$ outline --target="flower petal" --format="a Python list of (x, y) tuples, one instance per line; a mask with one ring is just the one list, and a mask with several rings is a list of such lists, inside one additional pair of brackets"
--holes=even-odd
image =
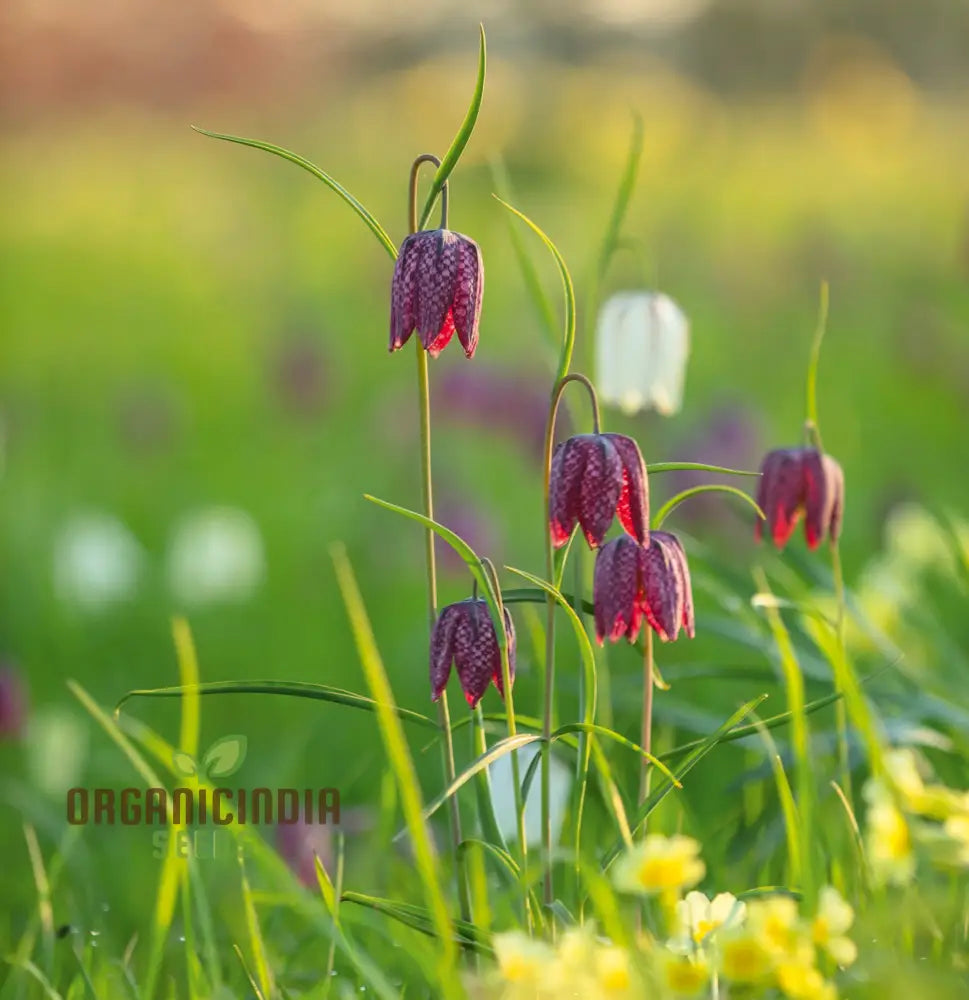
[(437, 701), (445, 688), (450, 674), (453, 656), (453, 642), (455, 630), (460, 614), (460, 605), (450, 605), (443, 609), (433, 627), (430, 644), (430, 678), (432, 701)]
[(416, 312), (417, 275), (419, 252), (419, 234), (412, 234), (403, 241), (398, 254), (393, 273), (391, 294), (390, 342), (390, 352), (400, 349), (407, 341), (415, 328)]
[(582, 475), (585, 462), (585, 454), (582, 437), (576, 435), (557, 445), (552, 458), (549, 491), (549, 505), (550, 529), (554, 546), (558, 549), (567, 543), (573, 532), (577, 521)]
[(597, 548), (602, 542), (614, 518), (623, 485), (623, 466), (618, 452), (606, 435), (585, 435), (584, 442), (585, 459), (579, 496), (578, 519), (590, 547)]
[(627, 532), (643, 545), (649, 543), (649, 506), (648, 483), (645, 465), (639, 446), (633, 439), (621, 434), (609, 433), (604, 435), (613, 445), (618, 453), (622, 464), (622, 485), (616, 512), (620, 522)]
[(472, 358), (478, 342), (479, 324), (483, 293), (484, 275), (483, 261), (478, 245), (471, 239), (461, 236), (458, 252), (458, 268), (452, 307), (454, 326), (467, 358)]

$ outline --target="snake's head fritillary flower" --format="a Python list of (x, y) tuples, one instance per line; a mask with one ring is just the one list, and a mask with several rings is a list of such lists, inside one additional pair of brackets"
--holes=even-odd
[(554, 545), (558, 549), (567, 543), (578, 522), (591, 548), (600, 547), (615, 515), (629, 534), (642, 544), (649, 541), (648, 481), (644, 462), (636, 441), (623, 435), (611, 433), (594, 433), (570, 437), (556, 447), (552, 460), (549, 488), (550, 526)]
[(436, 357), (450, 341), (455, 332), (468, 358), (472, 357), (477, 346), (484, 277), (482, 257), (478, 245), (470, 238), (446, 229), (419, 231), (408, 236), (400, 246), (392, 281), (390, 335), (390, 351), (401, 349), (415, 329), (430, 357)]
[(681, 408), (686, 363), (689, 351), (689, 323), (681, 309), (666, 294), (649, 292), (623, 292), (612, 296), (603, 306), (599, 316), (596, 335), (596, 385), (602, 402), (617, 406), (629, 415), (650, 407), (663, 415), (671, 415)]
[[(815, 549), (827, 534), (833, 543), (839, 536), (844, 504), (844, 477), (841, 467), (833, 458), (813, 448), (777, 449), (768, 453), (762, 463), (757, 502), (765, 513), (773, 542), (780, 549), (787, 544), (800, 518), (804, 517), (806, 538), (809, 549)], [(759, 541), (762, 536), (762, 526), (759, 520), (755, 528), (755, 536)]]
[[(493, 680), (500, 694), (504, 696), (500, 647), (487, 602), (480, 598), (470, 598), (443, 608), (432, 630), (430, 654), (430, 676), (432, 700), (436, 701), (445, 689), (453, 663), (468, 703), (473, 709), (482, 698), (489, 684)], [(514, 682), (515, 660), (515, 635), (513, 622), (506, 608), (504, 614), (508, 648), (510, 681)]]
[(596, 560), (593, 591), (597, 639), (601, 645), (607, 636), (612, 643), (625, 636), (632, 643), (637, 637), (644, 618), (663, 641), (675, 641), (682, 626), (692, 639), (695, 631), (691, 581), (685, 554), (679, 540), (668, 532), (652, 531), (648, 545), (642, 546), (628, 535), (617, 538), (601, 547)]

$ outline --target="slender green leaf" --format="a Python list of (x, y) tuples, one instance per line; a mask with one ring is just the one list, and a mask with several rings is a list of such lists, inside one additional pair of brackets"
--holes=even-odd
[[(675, 779), (681, 782), (685, 775), (723, 740), (724, 736), (759, 706), (768, 696), (764, 694), (749, 701), (728, 718), (716, 731), (704, 739), (700, 745), (675, 770)], [(632, 827), (633, 836), (637, 833), (650, 814), (674, 787), (673, 783), (667, 778), (662, 785), (653, 791), (640, 806)], [(603, 870), (607, 869), (623, 850), (624, 842), (621, 838), (610, 849), (603, 858), (602, 865)]]
[[(528, 293), (537, 311), (553, 347), (558, 349), (560, 337), (558, 320), (553, 306), (542, 285), (540, 277), (531, 256), (528, 252), (520, 231), (510, 215), (505, 217), (512, 247)], [(491, 161), (492, 179), (498, 195), (506, 204), (512, 202), (514, 198), (507, 172), (501, 159), (495, 156)]]
[(721, 484), (705, 484), (685, 490), (676, 495), (666, 502), (654, 516), (652, 525), (653, 529), (659, 529), (671, 512), (682, 503), (692, 497), (706, 492), (719, 492), (729, 494), (741, 498), (754, 509), (760, 519), (766, 519), (766, 516), (754, 499), (748, 494), (738, 488)]
[(738, 470), (704, 463), (688, 462), (662, 462), (647, 464), (647, 470), (649, 474), (676, 471), (703, 471), (720, 474), (754, 477), (758, 477), (762, 474), (758, 471)]
[(263, 141), (215, 132), (196, 126), (192, 126), (194, 130), (209, 137), (247, 146), (273, 154), (297, 165), (322, 181), (348, 204), (364, 222), (388, 253), (392, 259), (396, 260), (397, 248), (386, 232), (373, 215), (337, 181), (319, 167), (303, 157), (282, 147)]
[(238, 857), (244, 913), (251, 954), (260, 988), (261, 995), (267, 998), (275, 997), (276, 991), (273, 973), (269, 963), (265, 945), (259, 924), (250, 886), (246, 872), (243, 853), (239, 852)]
[[(352, 891), (345, 891), (341, 897), (343, 901), (355, 903), (390, 917), (407, 926), (433, 937), (438, 937), (440, 932), (431, 915), (425, 908), (391, 899), (383, 898)], [(481, 931), (475, 924), (461, 920), (453, 920), (454, 934), (450, 939), (461, 945), (468, 946), (482, 954), (491, 955), (492, 950), (489, 936)]]
[(682, 788), (681, 784), (669, 769), (660, 759), (637, 744), (613, 730), (601, 725), (579, 722), (562, 725), (550, 735), (553, 742), (566, 734), (576, 732), (586, 732), (605, 737), (621, 745), (643, 757), (656, 767), (663, 774), (674, 782), (675, 787)]
[(404, 735), (400, 718), (393, 710), (394, 700), (391, 687), (373, 635), (372, 628), (354, 575), (345, 550), (340, 546), (334, 546), (331, 551), (338, 582), (368, 685), (378, 705), (377, 716), (385, 748), (397, 781), (402, 807), (413, 847), (416, 866), (424, 891), (433, 924), (442, 946), (441, 984), (446, 995), (453, 995), (457, 988), (454, 971), (456, 957), (451, 930), (451, 921), (439, 877), (439, 869), (421, 803), (421, 790)]
[(542, 240), (553, 255), (561, 277), (565, 301), (564, 332), (558, 370), (555, 381), (557, 382), (569, 372), (575, 339), (576, 312), (574, 286), (567, 266), (561, 254), (553, 242), (537, 225), (521, 212), (497, 196), (493, 195), (500, 204), (524, 221)]
[[(222, 681), (208, 682), (197, 685), (198, 695), (239, 694), (266, 694), (305, 698), (326, 701), (372, 712), (376, 712), (380, 706), (371, 698), (349, 691), (327, 685), (308, 682), (268, 680)], [(135, 697), (179, 697), (186, 691), (183, 685), (150, 689), (139, 689), (128, 691), (115, 707), (115, 718), (119, 715), (126, 702)], [(409, 722), (435, 730), (439, 729), (438, 723), (419, 713), (395, 706), (394, 712), (403, 721)]]
[(597, 268), (598, 282), (603, 281), (612, 257), (619, 243), (623, 223), (635, 187), (642, 155), (644, 130), (642, 117), (637, 112), (634, 116), (632, 135), (625, 165), (600, 251)]
[[(437, 811), (455, 793), (484, 768), (489, 766), (509, 752), (542, 740), (542, 736), (534, 734), (518, 734), (512, 737), (506, 737), (494, 744), (481, 754), (466, 768), (455, 777), (454, 781), (429, 803), (422, 814), (425, 821)], [(394, 839), (398, 840), (410, 831), (409, 826), (398, 833)]]
[(486, 70), (486, 39), (483, 25), (479, 25), (479, 56), (476, 82), (469, 107), (464, 119), (457, 133), (434, 176), (430, 190), (419, 220), (418, 229), (423, 229), (431, 215), (435, 201), (443, 189), (445, 183), (456, 165), (470, 138), (477, 120), (483, 98)]

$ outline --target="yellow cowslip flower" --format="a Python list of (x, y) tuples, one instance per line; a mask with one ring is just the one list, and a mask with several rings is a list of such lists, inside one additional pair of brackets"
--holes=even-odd
[(512, 931), (494, 935), (493, 944), (500, 978), (506, 983), (532, 987), (537, 987), (546, 980), (556, 959), (555, 953), (549, 945), (520, 931)]
[(755, 985), (764, 983), (772, 976), (774, 967), (774, 957), (759, 935), (746, 927), (730, 930), (726, 930), (718, 935), (719, 966), (722, 976), (733, 983)]
[(703, 893), (694, 889), (676, 904), (677, 937), (688, 941), (695, 945), (702, 944), (717, 928), (736, 926), (743, 922), (746, 914), (746, 904), (738, 900), (730, 893), (720, 893), (711, 900)]
[(703, 861), (698, 857), (701, 845), (693, 838), (681, 835), (669, 837), (654, 834), (646, 837), (644, 841), (628, 849), (615, 866), (614, 883), (618, 890), (648, 895), (662, 894), (667, 896), (694, 886), (704, 877), (706, 869)]
[(778, 895), (754, 901), (748, 905), (747, 924), (752, 934), (756, 935), (766, 949), (781, 959), (801, 958), (807, 955), (813, 962), (813, 950), (805, 928), (799, 916), (797, 904), (791, 897)]
[(665, 949), (660, 953), (659, 960), (662, 980), (666, 993), (676, 998), (690, 998), (699, 996), (705, 991), (711, 975), (710, 967), (703, 958), (681, 955)]
[(935, 819), (945, 819), (958, 809), (963, 794), (938, 783), (925, 784), (919, 759), (910, 748), (895, 748), (885, 754), (885, 769), (898, 796), (901, 807), (908, 812)]
[(953, 842), (956, 849), (956, 863), (961, 866), (969, 866), (969, 811), (953, 814), (944, 821), (943, 831)]
[(606, 945), (596, 949), (594, 960), (594, 978), (596, 986), (603, 998), (614, 998), (639, 996), (634, 992), (635, 978), (628, 953), (618, 946)]
[(790, 1000), (836, 1000), (837, 996), (834, 985), (825, 979), (814, 965), (794, 961), (781, 963), (776, 970), (777, 984), (784, 996)]
[(839, 966), (846, 967), (852, 964), (857, 958), (857, 946), (846, 934), (854, 920), (854, 911), (835, 888), (828, 886), (821, 889), (818, 899), (817, 913), (811, 925), (812, 938), (816, 946), (826, 951)]
[(875, 882), (879, 884), (905, 885), (912, 880), (915, 870), (915, 860), (908, 823), (896, 805), (891, 794), (881, 781), (876, 779), (868, 782), (864, 791), (864, 795), (869, 804), (867, 819), (866, 852)]

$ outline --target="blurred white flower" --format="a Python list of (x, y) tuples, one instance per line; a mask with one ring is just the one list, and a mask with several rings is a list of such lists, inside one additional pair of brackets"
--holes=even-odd
[[(517, 842), (517, 825), (510, 753), (504, 755), (488, 768), (495, 816), (501, 835), (509, 842)], [(565, 816), (566, 806), (572, 783), (572, 772), (552, 754), (550, 760), (550, 817), (553, 841), (557, 842)], [(525, 819), (526, 837), (529, 844), (541, 843), (541, 816), (540, 771), (536, 771), (525, 807)], [(518, 750), (519, 777), (523, 780), (531, 763), (540, 751), (535, 745), (528, 745)]]
[(171, 535), (167, 558), (167, 578), (171, 591), (178, 602), (185, 605), (246, 601), (262, 581), (265, 571), (265, 560), (262, 536), (254, 519), (240, 508), (214, 507), (188, 513), (177, 523)]
[(60, 797), (80, 781), (87, 760), (88, 744), (88, 730), (83, 719), (68, 707), (57, 705), (48, 705), (35, 710), (30, 717), (25, 744), (27, 771), (32, 786), (52, 797)]
[(132, 597), (139, 583), (144, 561), (143, 550), (128, 528), (116, 517), (107, 513), (90, 512), (74, 515), (64, 524), (54, 543), (54, 584), (57, 595), (64, 602), (83, 611), (96, 612)]
[(603, 403), (618, 406), (624, 413), (631, 414), (651, 407), (663, 415), (671, 415), (681, 408), (686, 364), (689, 352), (689, 323), (683, 311), (666, 294), (647, 292), (621, 292), (608, 299), (600, 311), (596, 336), (596, 388)]

